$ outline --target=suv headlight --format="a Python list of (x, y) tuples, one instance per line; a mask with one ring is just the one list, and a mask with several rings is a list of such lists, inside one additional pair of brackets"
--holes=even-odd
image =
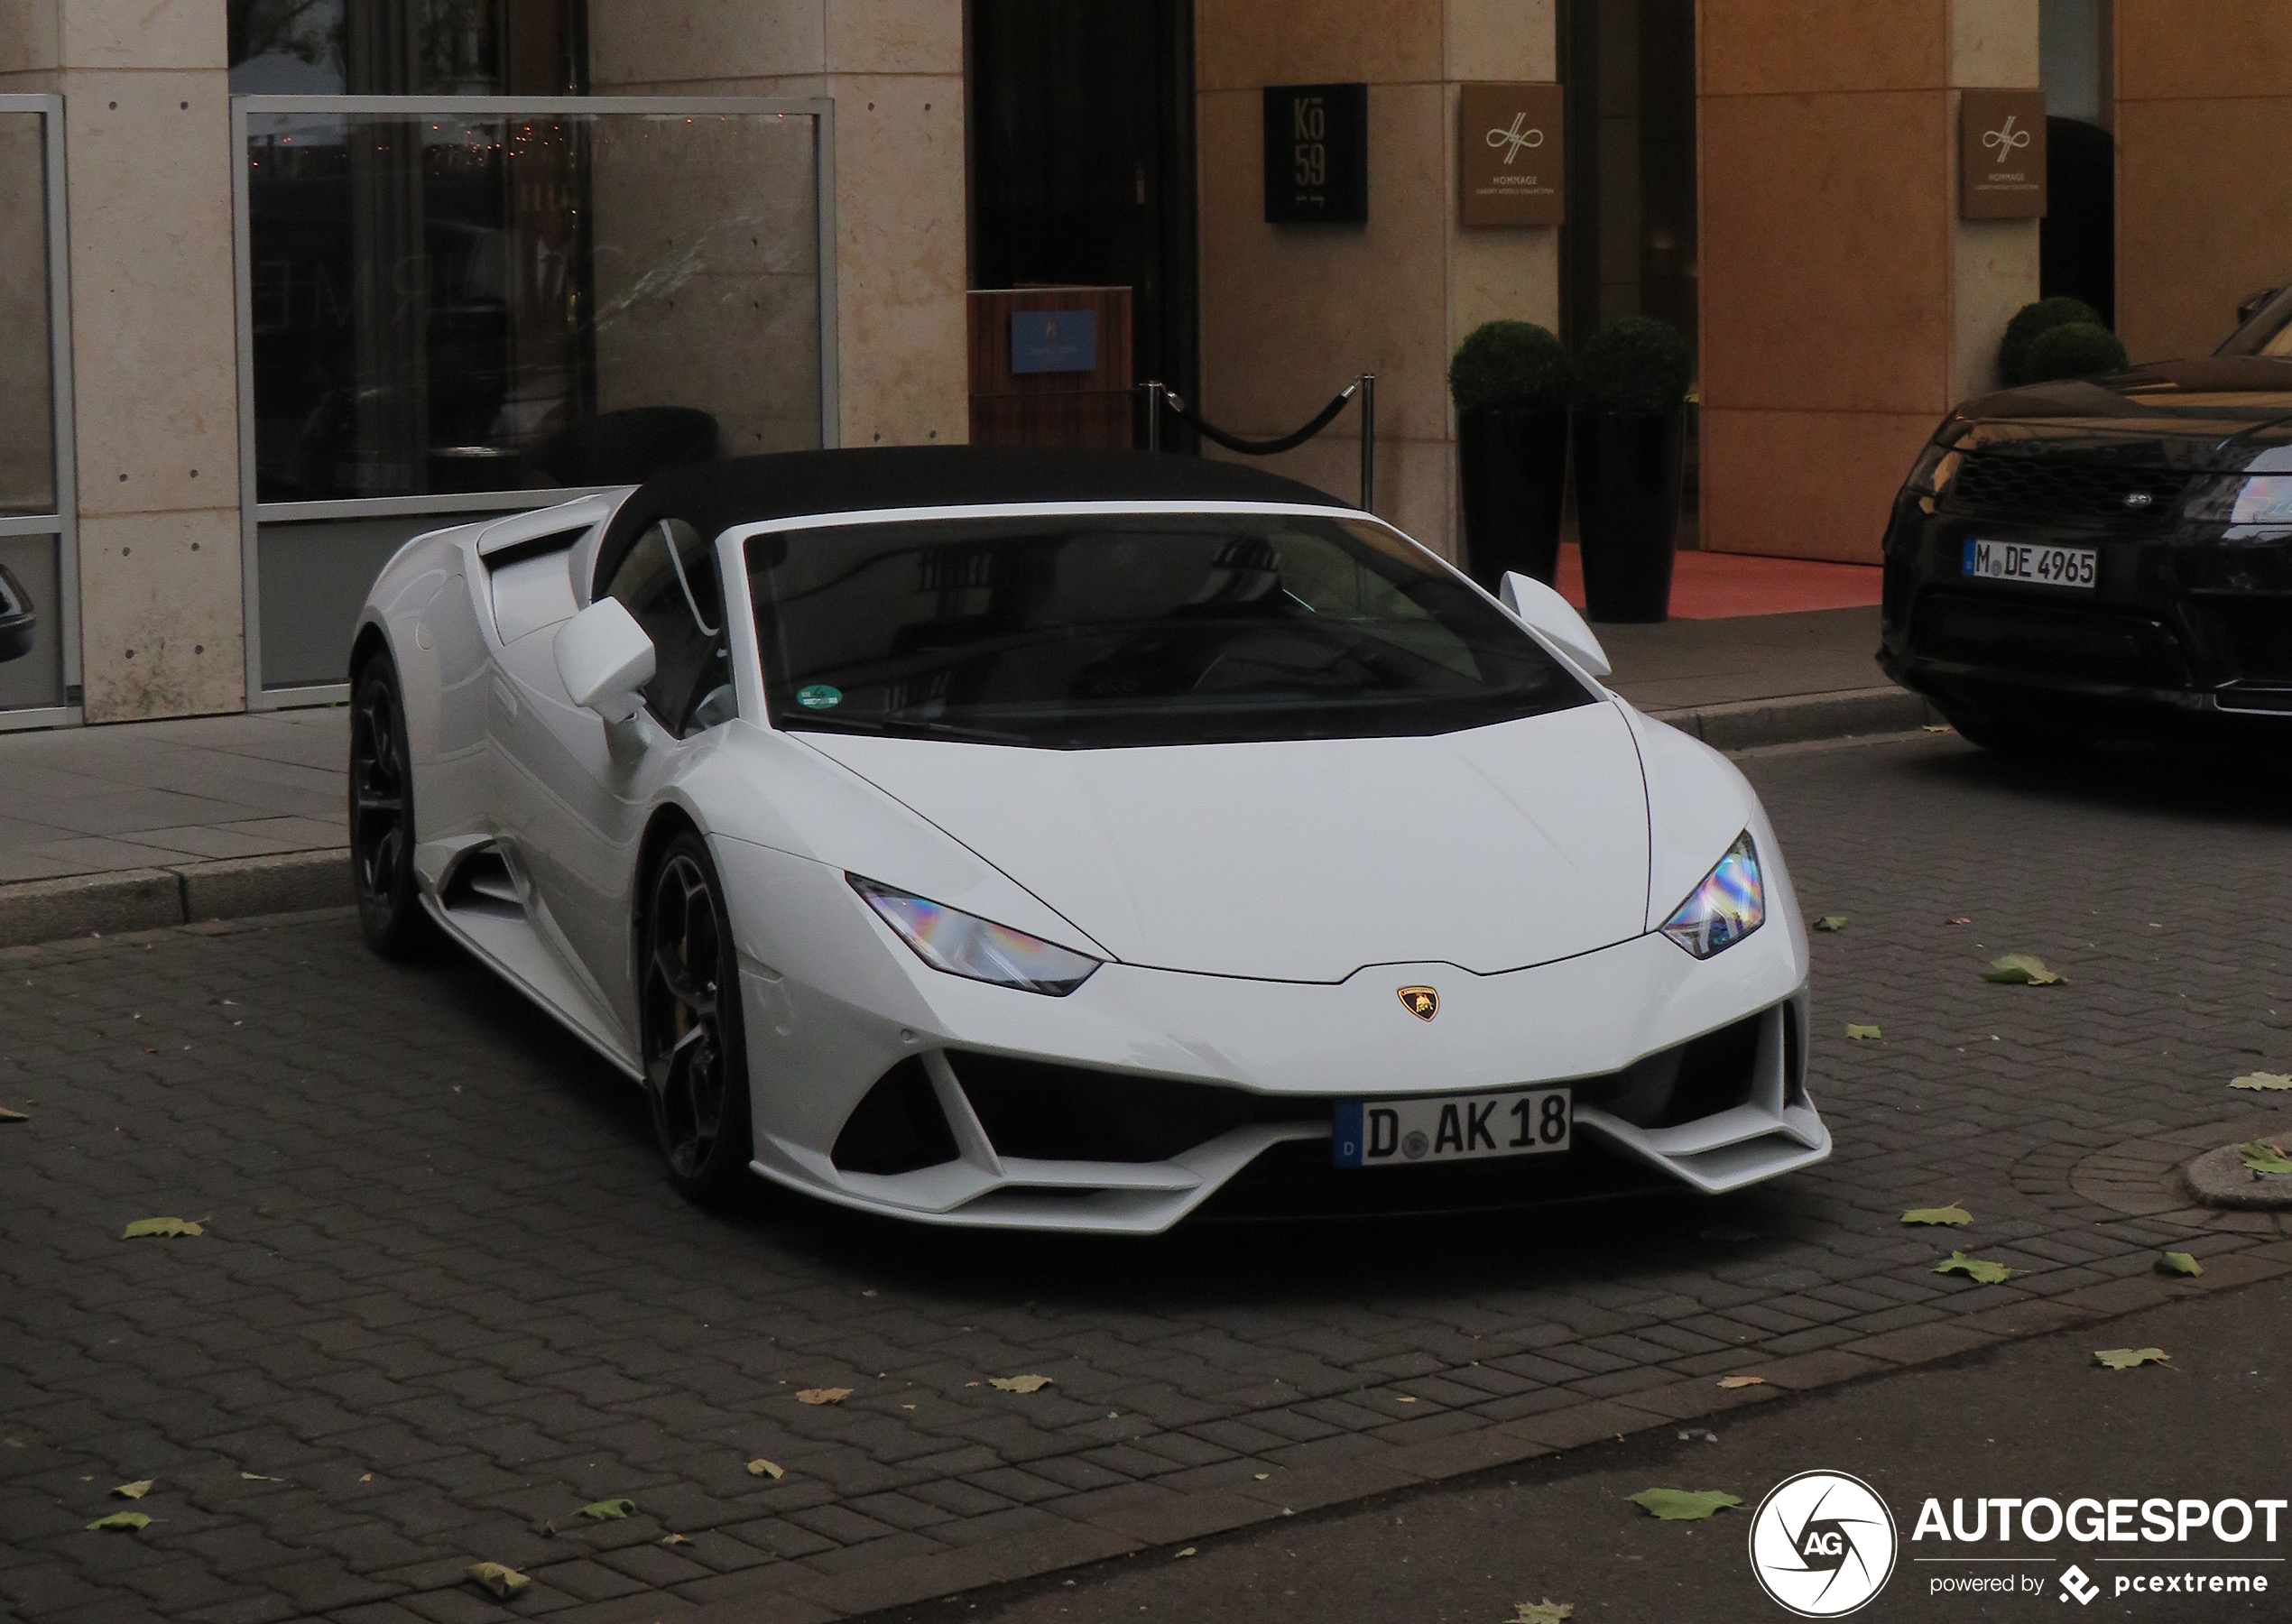
[(1763, 885), (1755, 844), (1746, 830), (1661, 927), (1661, 932), (1697, 959), (1707, 959), (1759, 929), (1764, 919)]
[(1931, 513), (1934, 503), (1945, 494), (1964, 460), (1964, 454), (1955, 445), (1955, 419), (1945, 424), (1921, 453), (1906, 480), (1906, 491), (1921, 498), (1921, 507)]
[(2292, 529), (2292, 475), (2249, 475), (2203, 478), (2193, 483), (2182, 511), (2186, 519), (2202, 523)]
[(890, 888), (858, 875), (846, 874), (847, 882), (927, 964), (947, 973), (1050, 996), (1065, 996), (1077, 988), (1100, 966), (1101, 961), (936, 902)]

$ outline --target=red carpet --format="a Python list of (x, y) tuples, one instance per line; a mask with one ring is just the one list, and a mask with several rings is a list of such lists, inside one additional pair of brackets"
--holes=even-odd
[[(1703, 551), (1681, 551), (1676, 557), (1670, 608), (1674, 619), (1707, 620), (1880, 604), (1882, 570), (1876, 567)], [(1580, 609), (1584, 604), (1579, 549), (1572, 543), (1562, 546), (1557, 585), (1564, 596)]]

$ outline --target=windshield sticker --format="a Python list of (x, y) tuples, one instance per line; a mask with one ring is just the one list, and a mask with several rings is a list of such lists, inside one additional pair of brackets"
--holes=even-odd
[(796, 697), (799, 705), (813, 710), (831, 708), (840, 704), (844, 697), (842, 691), (834, 686), (824, 684), (815, 684), (801, 687)]

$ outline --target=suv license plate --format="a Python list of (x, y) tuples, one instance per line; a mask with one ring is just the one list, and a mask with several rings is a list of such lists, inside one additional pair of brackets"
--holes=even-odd
[(2096, 586), (2097, 551), (2093, 549), (1984, 540), (1968, 538), (1964, 542), (1962, 574), (1971, 577), (2090, 589)]
[(1570, 1147), (1571, 1093), (1566, 1086), (1460, 1096), (1338, 1102), (1334, 1112), (1333, 1157), (1338, 1167), (1381, 1167), (1565, 1151)]

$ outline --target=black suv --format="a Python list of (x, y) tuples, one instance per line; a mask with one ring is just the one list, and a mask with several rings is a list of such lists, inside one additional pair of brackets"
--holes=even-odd
[(2027, 748), (2077, 739), (2220, 728), (2233, 719), (2292, 730), (2292, 286), (2270, 295), (2211, 357), (2003, 392), (1964, 403), (1936, 430), (1897, 499), (1884, 545), (1881, 668), (1902, 685), (1929, 697), (1966, 738), (1991, 748)]

